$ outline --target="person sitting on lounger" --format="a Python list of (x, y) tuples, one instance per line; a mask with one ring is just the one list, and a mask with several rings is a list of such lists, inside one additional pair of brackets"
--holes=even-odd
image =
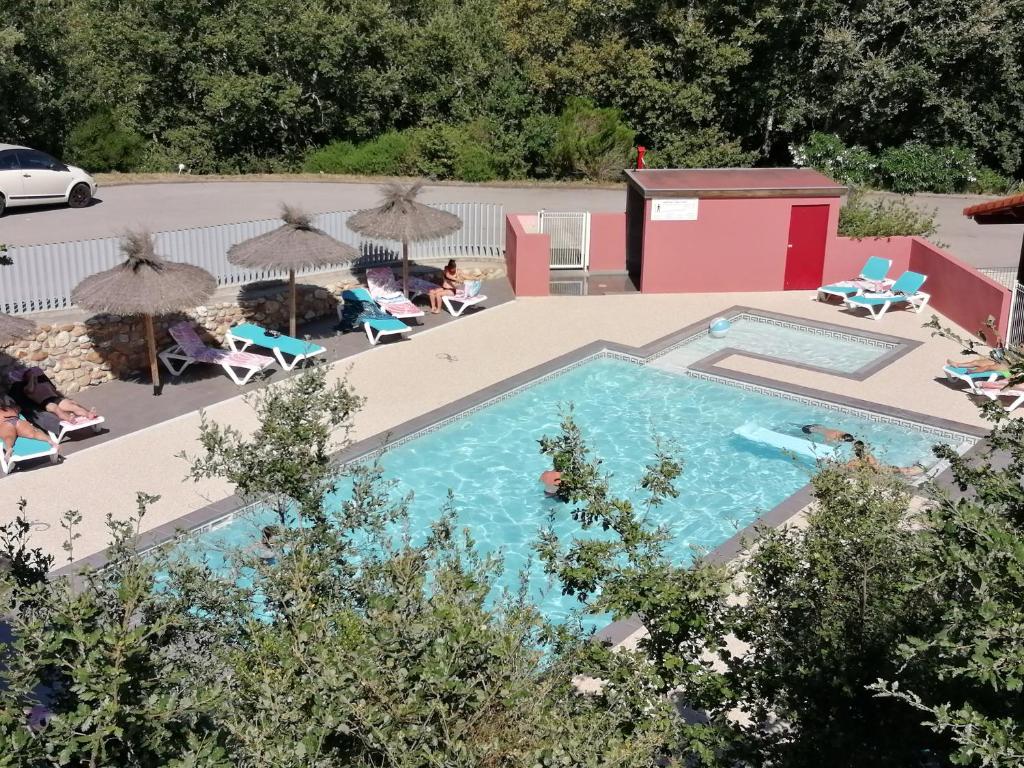
[(3, 443), (5, 455), (9, 460), (13, 453), (15, 441), (19, 437), (39, 440), (56, 445), (48, 434), (20, 417), (21, 409), (15, 400), (9, 395), (0, 395), (0, 439)]
[(923, 470), (920, 466), (904, 467), (885, 465), (874, 456), (862, 440), (854, 440), (853, 445), (854, 456), (844, 466), (854, 469), (864, 467), (877, 470), (888, 469), (904, 475), (912, 476), (921, 474)]
[(855, 438), (852, 434), (841, 429), (833, 428), (818, 424), (809, 424), (801, 427), (802, 432), (809, 435), (814, 434), (819, 435), (826, 444), (837, 444), (843, 442), (854, 442)]
[(435, 314), (440, 313), (442, 297), (446, 295), (454, 295), (462, 284), (463, 282), (458, 270), (455, 260), (451, 259), (444, 268), (441, 286), (430, 291), (428, 295), (430, 300), (431, 312)]
[(40, 367), (26, 368), (20, 365), (7, 370), (7, 378), (10, 383), (12, 394), (37, 405), (41, 408), (55, 415), (59, 420), (73, 424), (98, 418), (97, 410), (88, 408), (59, 393), (52, 382)]

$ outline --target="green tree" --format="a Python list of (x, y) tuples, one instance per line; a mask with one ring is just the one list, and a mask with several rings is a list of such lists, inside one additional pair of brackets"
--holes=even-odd
[(592, 179), (616, 179), (622, 169), (628, 166), (635, 133), (623, 122), (621, 113), (614, 109), (595, 107), (584, 99), (572, 99), (560, 117), (551, 156), (553, 164), (565, 175), (580, 175)]

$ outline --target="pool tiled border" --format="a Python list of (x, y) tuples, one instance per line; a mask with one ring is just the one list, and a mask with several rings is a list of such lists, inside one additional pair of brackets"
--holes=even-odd
[[(598, 357), (613, 357), (642, 366), (706, 332), (710, 321), (719, 316), (734, 318), (744, 316), (813, 329), (835, 337), (868, 339), (891, 351), (851, 375), (727, 347), (689, 366), (692, 375), (778, 396), (813, 401), (879, 421), (924, 427), (941, 439), (944, 434), (981, 438), (987, 431), (976, 427), (720, 367), (715, 364), (726, 357), (740, 355), (861, 380), (887, 366), (922, 343), (870, 331), (853, 332), (846, 327), (735, 305), (640, 347), (597, 340), (401, 424), (391, 430), (363, 439), (336, 453), (331, 459), (339, 466), (385, 451), (427, 432), (431, 432), (476, 411)], [(178, 538), (227, 523), (261, 504), (232, 495), (141, 534), (136, 541), (136, 551), (143, 552)], [(778, 527), (811, 502), (811, 487), (809, 483), (704, 556), (708, 561), (724, 563), (735, 557), (765, 527)], [(54, 570), (51, 575), (75, 578), (83, 568), (101, 568), (108, 560), (106, 549)], [(613, 623), (598, 633), (599, 638), (616, 644), (635, 632), (640, 625), (633, 619)]]

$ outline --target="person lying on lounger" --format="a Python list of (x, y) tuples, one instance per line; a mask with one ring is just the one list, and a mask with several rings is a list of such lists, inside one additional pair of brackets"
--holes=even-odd
[(887, 469), (908, 476), (920, 475), (924, 470), (921, 466), (901, 467), (884, 464), (874, 456), (862, 440), (855, 440), (853, 444), (854, 456), (844, 466), (854, 469), (864, 467), (878, 470)]
[(15, 366), (7, 371), (7, 378), (10, 383), (12, 394), (22, 397), (54, 415), (62, 421), (73, 424), (98, 418), (97, 410), (88, 408), (59, 393), (52, 382), (41, 368), (37, 367), (26, 368), (21, 366)]
[(0, 395), (0, 439), (3, 443), (3, 448), (8, 459), (12, 456), (16, 439), (21, 437), (39, 440), (56, 445), (48, 434), (20, 417), (21, 409), (15, 400), (9, 395)]
[(963, 368), (972, 373), (1005, 371), (1007, 367), (1006, 361), (1000, 362), (990, 357), (981, 355), (957, 361), (952, 359), (947, 359), (947, 365), (958, 368)]

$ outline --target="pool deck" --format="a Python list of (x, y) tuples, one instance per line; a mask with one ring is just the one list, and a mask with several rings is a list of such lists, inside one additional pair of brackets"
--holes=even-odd
[[(810, 292), (779, 293), (626, 295), (532, 298), (508, 301), (454, 321), (428, 326), (408, 341), (368, 348), (346, 337), (345, 348), (332, 353), (331, 376), (346, 377), (367, 403), (354, 419), (353, 440), (369, 440), (459, 401), (472, 402), (485, 390), (498, 391), (517, 377), (599, 342), (630, 348), (653, 345), (684, 328), (737, 305), (861, 331), (882, 333), (914, 342), (892, 363), (860, 380), (740, 354), (727, 355), (713, 362), (716, 370), (794, 390), (822, 391), (832, 400), (867, 401), (899, 413), (920, 414), (981, 430), (984, 425), (974, 404), (962, 391), (952, 389), (939, 380), (944, 359), (960, 354), (954, 343), (934, 338), (921, 326), (932, 314), (893, 311), (877, 322), (813, 300)], [(82, 400), (109, 403), (106, 441), (81, 441), (59, 466), (41, 465), (0, 479), (0, 508), (5, 518), (12, 516), (18, 498), (27, 499), (29, 518), (36, 522), (33, 542), (63, 562), (61, 516), (68, 509), (80, 510), (84, 519), (75, 546), (75, 559), (102, 551), (108, 541), (103, 521), (107, 512), (121, 519), (134, 513), (136, 490), (161, 497), (148, 511), (142, 530), (172, 525), (200, 508), (228, 501), (233, 489), (218, 479), (196, 483), (186, 480), (187, 461), (178, 454), (198, 451), (199, 407), (204, 407), (209, 418), (247, 431), (255, 426), (254, 416), (237, 388), (214, 387), (228, 399), (211, 400), (202, 381), (169, 387), (154, 407), (164, 411), (168, 398), (183, 398), (189, 410), (146, 427), (139, 415), (120, 414), (115, 397), (108, 396), (124, 383), (105, 385)], [(502, 286), (487, 284), (487, 293), (501, 296)]]

